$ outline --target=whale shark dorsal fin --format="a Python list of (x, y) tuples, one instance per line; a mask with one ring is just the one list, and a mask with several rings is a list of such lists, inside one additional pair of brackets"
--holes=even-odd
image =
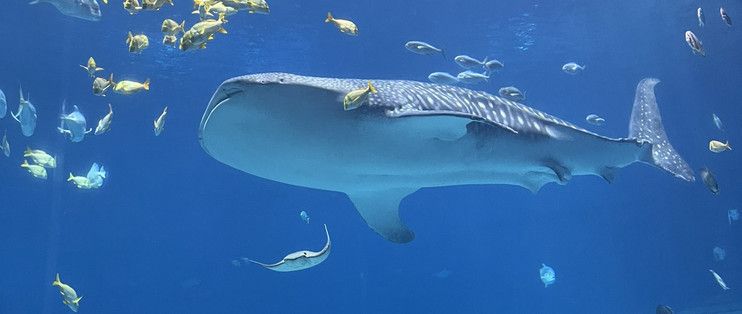
[(417, 190), (417, 188), (391, 188), (390, 189), (363, 191), (357, 191), (346, 193), (349, 197), (362, 217), (371, 228), (385, 238), (393, 242), (402, 243), (411, 242), (414, 238), (414, 233), (406, 227), (399, 215), (399, 205), (402, 199)]

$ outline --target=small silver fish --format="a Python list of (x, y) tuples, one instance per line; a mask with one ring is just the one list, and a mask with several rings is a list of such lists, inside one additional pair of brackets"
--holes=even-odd
[(513, 86), (510, 86), (506, 87), (500, 88), (498, 92), (500, 96), (501, 96), (510, 100), (515, 101), (522, 101), (525, 99), (525, 95), (517, 88)]
[(443, 50), (433, 46), (425, 42), (419, 41), (408, 41), (405, 45), (406, 49), (414, 53), (422, 55), (431, 55), (440, 53), (445, 57)]
[(300, 213), (300, 217), (305, 223), (309, 224), (310, 220), (310, 218), (307, 212), (305, 211), (301, 211)]
[(716, 126), (719, 130), (723, 131), (723, 124), (719, 117), (714, 113), (713, 112), (712, 117), (715, 127)]
[(29, 3), (32, 5), (40, 3), (48, 3), (52, 5), (60, 12), (65, 15), (89, 21), (100, 21), (102, 17), (100, 6), (96, 0), (35, 0)]
[(584, 70), (585, 70), (586, 67), (578, 64), (574, 62), (570, 62), (565, 64), (562, 66), (562, 71), (568, 74), (575, 75)]
[(704, 27), (705, 25), (705, 16), (701, 7), (697, 8), (697, 16), (699, 27)]
[(2, 150), (5, 156), (8, 157), (10, 156), (10, 147), (9, 143), (7, 139), (7, 130), (5, 130), (2, 140), (2, 142), (0, 142), (0, 147)]
[(440, 84), (455, 85), (459, 83), (459, 79), (456, 77), (448, 73), (444, 72), (432, 72), (428, 77), (429, 81)]
[(478, 73), (471, 71), (466, 70), (468, 71), (460, 72), (457, 76), (458, 81), (468, 84), (475, 84), (484, 82), (488, 80), (490, 78), (486, 74)]
[(459, 55), (454, 58), (455, 63), (464, 69), (470, 69), (478, 67), (484, 67), (487, 61), (485, 57), (484, 61), (480, 61), (469, 56), (465, 55)]
[(715, 195), (719, 194), (720, 190), (717, 182), (714, 176), (711, 172), (707, 167), (703, 167), (700, 171), (701, 178), (702, 178), (704, 183), (711, 192)]
[(7, 102), (6, 97), (2, 90), (0, 90), (0, 118), (4, 118), (7, 112)]
[(729, 27), (733, 26), (732, 25), (732, 21), (730, 17), (726, 12), (723, 7), (720, 7), (720, 15), (725, 24)]
[(696, 36), (691, 30), (685, 32), (685, 39), (688, 44), (693, 51), (693, 53), (701, 56), (705, 56), (705, 51), (702, 43)]
[(602, 126), (605, 122), (605, 119), (595, 114), (591, 114), (586, 117), (586, 121), (591, 124), (598, 126)]
[(731, 289), (729, 288), (721, 277), (720, 275), (719, 275), (714, 271), (710, 269), (709, 269), (716, 281), (723, 290), (727, 290)]

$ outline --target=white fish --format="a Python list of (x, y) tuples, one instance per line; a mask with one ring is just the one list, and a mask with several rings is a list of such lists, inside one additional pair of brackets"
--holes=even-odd
[(301, 211), (300, 214), (301, 219), (306, 223), (309, 224), (310, 220), (310, 218), (307, 212), (305, 211)]
[(65, 136), (69, 136), (71, 142), (80, 142), (84, 139), (85, 135), (93, 131), (93, 130), (87, 128), (86, 119), (79, 109), (75, 104), (73, 107), (73, 112), (66, 114), (65, 111), (65, 105), (63, 102), (62, 110), (62, 114), (60, 117), (60, 127), (58, 127), (58, 131)]
[(547, 287), (555, 282), (556, 278), (555, 271), (550, 267), (542, 263), (542, 266), (539, 271), (541, 280), (544, 284), (545, 287)]
[(725, 250), (717, 246), (718, 247), (714, 247), (713, 252), (714, 260), (717, 261), (722, 261), (725, 259), (726, 255), (726, 254)]
[(23, 99), (22, 87), (20, 90), (20, 98), (19, 105), (18, 109), (16, 113), (11, 113), (12, 118), (20, 123), (23, 135), (27, 137), (32, 136), (35, 130), (37, 122), (37, 115), (35, 106), (30, 102), (30, 94), (27, 99)]
[(428, 77), (429, 81), (440, 84), (455, 85), (459, 83), (459, 79), (456, 77), (448, 73), (444, 72), (432, 72)]
[(586, 121), (591, 124), (598, 126), (602, 126), (605, 122), (605, 119), (595, 114), (590, 114), (586, 117)]
[(10, 147), (9, 143), (7, 139), (7, 130), (5, 130), (4, 135), (2, 139), (2, 142), (0, 142), (0, 147), (2, 150), (5, 156), (8, 157), (10, 156)]
[(268, 269), (279, 272), (287, 272), (303, 270), (316, 266), (326, 260), (330, 253), (331, 249), (331, 242), (329, 232), (325, 224), (324, 227), (326, 234), (326, 243), (322, 250), (318, 252), (306, 251), (300, 251), (289, 254), (280, 261), (274, 264), (264, 264), (256, 261), (250, 260), (249, 261), (262, 266)]
[(721, 276), (717, 274), (714, 270), (709, 269), (709, 270), (712, 274), (714, 277), (716, 281), (723, 290), (728, 290), (730, 289), (725, 283), (721, 277)]
[(522, 101), (525, 99), (525, 95), (517, 88), (513, 86), (510, 86), (506, 87), (500, 88), (498, 92), (500, 96), (501, 96), (510, 100), (515, 101)]
[(740, 216), (739, 210), (737, 209), (732, 209), (728, 210), (728, 217), (729, 223), (731, 226), (732, 222), (732, 221), (736, 221), (739, 220)]
[(470, 69), (478, 67), (484, 67), (487, 61), (486, 57), (483, 62), (476, 59), (466, 55), (459, 55), (454, 58), (455, 63), (457, 64), (464, 69)]
[(686, 31), (685, 35), (685, 39), (690, 48), (692, 49), (693, 53), (701, 56), (705, 56), (705, 51), (703, 45), (703, 44), (692, 31)]
[(3, 91), (1, 89), (0, 91), (0, 119), (5, 117), (7, 112), (7, 102), (6, 97)]
[(726, 12), (722, 6), (720, 9), (720, 15), (722, 19), (727, 26), (732, 27), (732, 21), (730, 17)]
[(704, 27), (705, 25), (705, 17), (703, 11), (701, 7), (697, 8), (697, 15), (698, 23), (699, 27)]
[(712, 115), (713, 122), (716, 127), (720, 130), (723, 131), (723, 124), (720, 118), (714, 113)]
[(444, 51), (425, 42), (419, 41), (409, 41), (404, 45), (407, 50), (417, 54), (424, 55), (442, 54), (445, 57)]
[(163, 111), (160, 115), (155, 121), (154, 119), (154, 131), (156, 136), (160, 135), (164, 129), (165, 123), (165, 118), (168, 112), (168, 107), (166, 106)]
[(466, 70), (468, 71), (460, 72), (457, 76), (457, 78), (460, 82), (468, 84), (475, 84), (485, 82), (490, 78), (486, 74), (478, 73), (472, 71)]
[(562, 71), (566, 73), (571, 75), (575, 75), (587, 68), (583, 65), (580, 65), (574, 62), (570, 62), (565, 64), (562, 66)]
[(108, 131), (112, 122), (113, 114), (112, 107), (110, 103), (109, 104), (109, 111), (104, 117), (100, 119), (94, 133), (95, 135), (99, 135), (104, 133)]

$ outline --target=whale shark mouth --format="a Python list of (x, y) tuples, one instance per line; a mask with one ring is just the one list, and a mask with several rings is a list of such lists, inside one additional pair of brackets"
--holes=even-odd
[(414, 234), (400, 219), (398, 207), (405, 197), (424, 187), (476, 184), (504, 184), (521, 186), (535, 192), (549, 182), (565, 184), (577, 175), (596, 175), (612, 182), (616, 170), (637, 162), (647, 163), (687, 181), (694, 181), (693, 171), (671, 145), (664, 130), (654, 94), (657, 79), (644, 79), (637, 85), (628, 138), (613, 139), (584, 130), (565, 121), (521, 104), (484, 93), (457, 87), (408, 81), (372, 80), (379, 92), (370, 96), (366, 104), (355, 110), (344, 111), (342, 98), (346, 93), (366, 86), (367, 80), (308, 77), (282, 73), (263, 73), (234, 78), (224, 82), (214, 94), (202, 118), (199, 130), (199, 141), (204, 150), (215, 159), (238, 170), (263, 178), (297, 186), (346, 193), (370, 228), (390, 241), (404, 243), (414, 239)]

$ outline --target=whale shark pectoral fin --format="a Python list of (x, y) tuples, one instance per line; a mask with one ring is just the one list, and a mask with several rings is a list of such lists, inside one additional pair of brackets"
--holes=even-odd
[(375, 231), (388, 240), (397, 243), (406, 243), (414, 240), (414, 233), (405, 226), (399, 215), (399, 205), (402, 199), (417, 190), (417, 188), (391, 188), (384, 190), (356, 191), (347, 193), (347, 194), (366, 223)]

